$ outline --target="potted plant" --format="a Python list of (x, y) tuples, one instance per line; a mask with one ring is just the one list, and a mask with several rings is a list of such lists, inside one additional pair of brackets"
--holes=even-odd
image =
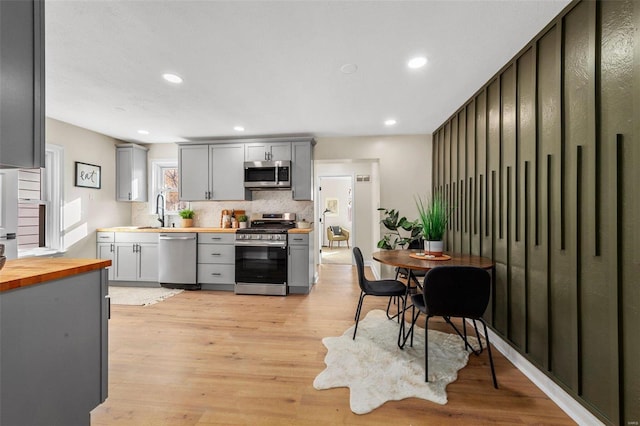
[(450, 216), (450, 210), (443, 196), (439, 193), (435, 193), (429, 202), (425, 205), (420, 197), (416, 197), (416, 204), (419, 215), (419, 220), (422, 226), (422, 233), (424, 240), (425, 254), (435, 256), (442, 256), (443, 252), (443, 239)]
[(246, 228), (247, 226), (248, 217), (246, 215), (242, 214), (237, 217), (237, 219), (239, 228)]
[(189, 209), (184, 209), (180, 211), (179, 210), (179, 214), (182, 219), (182, 225), (181, 227), (185, 228), (192, 227), (193, 225), (193, 220), (195, 213), (193, 210)]
[[(417, 220), (413, 221), (406, 220), (406, 217), (400, 217), (399, 212), (394, 209), (379, 208), (378, 210), (383, 211), (385, 216), (381, 221), (384, 226), (389, 232), (385, 233), (382, 238), (377, 244), (377, 248), (393, 250), (400, 246), (401, 248), (420, 238), (422, 229), (421, 225)], [(409, 233), (409, 236), (403, 236), (399, 230), (403, 230)]]

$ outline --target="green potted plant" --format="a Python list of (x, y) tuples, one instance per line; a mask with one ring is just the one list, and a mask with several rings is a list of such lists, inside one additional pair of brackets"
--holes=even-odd
[(193, 220), (195, 213), (193, 210), (189, 209), (184, 209), (179, 211), (179, 214), (182, 219), (182, 225), (181, 227), (185, 228), (192, 227), (193, 225)]
[(424, 238), (425, 254), (435, 256), (442, 256), (443, 252), (443, 239), (450, 216), (450, 209), (441, 193), (434, 193), (431, 199), (425, 204), (420, 197), (416, 197), (416, 204), (419, 215), (419, 221), (421, 225), (421, 231)]
[[(413, 221), (408, 221), (405, 216), (399, 217), (399, 211), (392, 209), (378, 208), (379, 211), (383, 211), (385, 216), (381, 221), (384, 227), (389, 231), (384, 234), (382, 239), (377, 244), (378, 248), (391, 250), (395, 249), (399, 246), (402, 248), (421, 237), (421, 225), (417, 220)], [(403, 236), (399, 230), (404, 230), (410, 234), (407, 236)]]
[(239, 228), (246, 228), (247, 226), (248, 218), (246, 215), (242, 214), (237, 217), (237, 219)]

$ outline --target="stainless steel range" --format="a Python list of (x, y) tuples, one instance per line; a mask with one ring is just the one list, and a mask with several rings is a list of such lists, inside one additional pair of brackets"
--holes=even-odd
[(235, 269), (236, 280), (235, 289), (235, 294), (282, 295), (287, 295), (288, 254), (287, 231), (295, 226), (295, 213), (271, 213), (253, 216), (249, 228), (238, 229), (236, 233), (235, 252), (236, 250)]

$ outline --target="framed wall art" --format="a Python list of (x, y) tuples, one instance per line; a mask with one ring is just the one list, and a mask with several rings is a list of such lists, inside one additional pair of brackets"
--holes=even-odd
[(101, 166), (95, 165), (79, 162), (75, 162), (75, 186), (80, 187), (84, 187), (97, 189), (101, 189)]

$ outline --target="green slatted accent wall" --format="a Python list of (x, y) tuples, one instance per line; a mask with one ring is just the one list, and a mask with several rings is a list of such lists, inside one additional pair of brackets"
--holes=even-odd
[(492, 300), (485, 317), (495, 331), (605, 423), (636, 426), (640, 421), (640, 202), (640, 1), (575, 1), (433, 134), (433, 183), (456, 208), (446, 236), (446, 250), (490, 257), (496, 262)]

